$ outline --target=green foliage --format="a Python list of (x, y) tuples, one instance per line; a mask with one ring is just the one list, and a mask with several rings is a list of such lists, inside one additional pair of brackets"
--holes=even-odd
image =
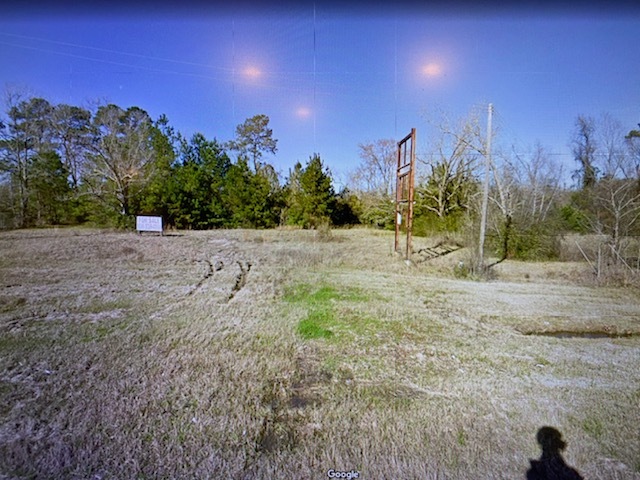
[(180, 152), (181, 162), (174, 166), (171, 187), (170, 218), (178, 228), (191, 228), (202, 229), (225, 226), (228, 222), (229, 212), (224, 200), (225, 179), (231, 168), (230, 160), (216, 140), (208, 141), (202, 134), (198, 133), (193, 135), (189, 142), (181, 141)]
[(145, 111), (137, 107), (131, 107), (125, 110), (116, 105), (110, 104), (99, 108), (93, 119), (93, 127), (98, 137), (92, 146), (92, 153), (89, 157), (88, 173), (85, 181), (94, 195), (103, 201), (105, 208), (115, 208), (122, 216), (127, 217), (134, 214), (139, 201), (136, 197), (150, 180), (155, 158), (155, 152), (153, 142), (154, 133), (151, 119)]
[(209, 224), (209, 209), (210, 203), (209, 198), (210, 190), (206, 171), (195, 163), (188, 163), (175, 167), (167, 185), (169, 196), (168, 211), (169, 215), (168, 222), (179, 228), (207, 228)]
[(581, 115), (576, 118), (574, 136), (572, 143), (572, 148), (575, 160), (579, 164), (579, 168), (574, 172), (573, 178), (577, 180), (582, 189), (588, 189), (596, 184), (599, 172), (597, 167), (595, 158), (596, 154), (595, 131), (595, 122), (593, 118)]
[(472, 172), (472, 160), (466, 155), (463, 148), (460, 152), (449, 157), (441, 155), (437, 161), (430, 165), (431, 171), (426, 180), (416, 186), (416, 202), (414, 212), (414, 234), (420, 236), (426, 236), (436, 233), (452, 233), (461, 231), (465, 223), (468, 212), (470, 200), (478, 191), (478, 183)]
[(0, 182), (0, 230), (9, 229), (15, 227), (15, 219), (12, 202), (12, 193), (9, 185), (5, 183)]
[(583, 234), (588, 233), (589, 229), (588, 227), (589, 221), (587, 214), (577, 206), (572, 204), (568, 204), (560, 207), (560, 214), (563, 224), (564, 230)]
[(453, 272), (455, 277), (458, 278), (465, 279), (471, 277), (473, 273), (473, 270), (469, 264), (463, 261), (459, 261), (454, 267)]
[(277, 150), (277, 140), (273, 138), (273, 131), (268, 127), (269, 121), (269, 116), (263, 114), (256, 115), (248, 119), (242, 124), (237, 126), (236, 131), (236, 139), (228, 144), (230, 149), (238, 151), (240, 157), (246, 157), (250, 156), (254, 165), (254, 172), (256, 173), (260, 170), (261, 164), (260, 159), (264, 153), (268, 153), (275, 154)]
[(124, 222), (120, 219), (124, 218), (117, 209), (117, 205), (105, 205), (105, 202), (88, 193), (85, 195), (81, 195), (74, 204), (73, 209), (74, 216), (82, 222), (94, 227), (122, 227)]
[(223, 198), (227, 207), (231, 213), (230, 225), (234, 227), (253, 228), (271, 228), (277, 225), (279, 219), (280, 191), (274, 191), (269, 178), (261, 172), (255, 173), (250, 170), (245, 159), (240, 159), (237, 163), (231, 166), (227, 175)]
[(456, 436), (458, 445), (462, 447), (466, 446), (468, 441), (467, 436), (463, 428), (459, 428)]
[(560, 237), (542, 226), (534, 226), (525, 230), (514, 229), (511, 234), (508, 249), (508, 257), (520, 260), (555, 260), (559, 258), (561, 246)]
[[(198, 132), (188, 141), (179, 137), (175, 139), (173, 133), (165, 130), (157, 133), (156, 145), (157, 157), (153, 177), (142, 193), (141, 210), (148, 213), (161, 214), (169, 224), (178, 228), (201, 229), (226, 227), (269, 228), (277, 225), (282, 207), (282, 196), (276, 175), (271, 167), (263, 164), (258, 172), (252, 172), (243, 156), (233, 165), (217, 140), (210, 141)], [(172, 142), (178, 143), (178, 161), (174, 161)]]
[(95, 139), (94, 131), (92, 127), (91, 112), (82, 108), (65, 104), (55, 105), (52, 117), (52, 128), (54, 132), (56, 149), (68, 172), (69, 180), (72, 189), (77, 193), (81, 183), (83, 170), (87, 156)]
[(341, 294), (333, 287), (328, 285), (324, 285), (319, 288), (313, 286), (309, 284), (297, 284), (285, 290), (284, 299), (285, 301), (293, 303), (301, 303), (311, 305), (322, 304), (339, 299)]
[(361, 208), (361, 203), (356, 195), (347, 189), (343, 189), (335, 198), (331, 220), (332, 224), (338, 226), (355, 225), (360, 224), (359, 211)]
[(361, 193), (357, 210), (360, 221), (365, 224), (379, 228), (390, 229), (394, 229), (395, 209), (395, 202), (391, 196), (372, 192)]
[(418, 210), (414, 214), (413, 233), (416, 236), (427, 236), (439, 233), (453, 233), (461, 231), (466, 221), (466, 212), (459, 210), (441, 217), (433, 212)]
[[(249, 168), (245, 155), (240, 157), (233, 165), (217, 140), (208, 141), (202, 134), (197, 133), (189, 141), (179, 138), (179, 161), (168, 167), (162, 166), (160, 175), (156, 184), (152, 183), (152, 188), (147, 190), (146, 194), (152, 193), (156, 201), (148, 203), (147, 209), (165, 215), (168, 222), (178, 228), (190, 228), (201, 229), (225, 227), (269, 228), (277, 225), (282, 207), (282, 196), (277, 177), (272, 167), (263, 163), (256, 173)], [(164, 143), (160, 142), (164, 150), (170, 151)], [(164, 137), (170, 139), (171, 135), (167, 133)]]
[(465, 211), (472, 195), (477, 192), (478, 186), (466, 161), (452, 164), (452, 159), (444, 159), (439, 163), (431, 166), (431, 173), (423, 184), (416, 186), (416, 196), (418, 209), (435, 213), (440, 219), (450, 215)]
[[(239, 153), (233, 164), (221, 144), (198, 133), (187, 140), (175, 132), (164, 115), (155, 122), (139, 107), (122, 108), (114, 104), (100, 106), (94, 114), (82, 108), (64, 104), (53, 105), (44, 99), (10, 95), (6, 114), (0, 122), (0, 229), (64, 223), (89, 223), (133, 228), (135, 214), (161, 215), (167, 225), (189, 229), (236, 227), (269, 228), (282, 224), (318, 229), (318, 239), (331, 240), (331, 226), (362, 223), (392, 230), (395, 225), (395, 203), (388, 192), (392, 179), (394, 141), (362, 146), (365, 163), (356, 173), (358, 195), (346, 189), (336, 195), (329, 170), (316, 153), (304, 164), (296, 163), (283, 189), (277, 171), (261, 158), (278, 150), (266, 115), (253, 116), (237, 127), (235, 140), (224, 144)], [(640, 204), (636, 178), (597, 177), (594, 162), (593, 124), (589, 119), (580, 117), (577, 122), (573, 146), (583, 185), (561, 209), (548, 198), (555, 193), (547, 178), (529, 178), (546, 164), (538, 162), (527, 169), (529, 182), (509, 184), (512, 204), (501, 206), (503, 220), (493, 212), (494, 238), (489, 237), (490, 248), (510, 258), (537, 259), (557, 257), (557, 234), (567, 231), (586, 233), (598, 229), (617, 241), (638, 231)], [(473, 213), (468, 205), (477, 188), (467, 141), (459, 138), (449, 158), (442, 153), (431, 165), (430, 175), (416, 189), (414, 235), (460, 232)], [(636, 159), (640, 135), (633, 129), (625, 139), (630, 155)]]
[(152, 171), (148, 182), (139, 195), (139, 200), (136, 211), (140, 214), (148, 214), (159, 215), (170, 223), (169, 207), (171, 190), (169, 186), (172, 184), (174, 171), (173, 167), (176, 157), (176, 152), (173, 143), (177, 141), (171, 129), (164, 122), (168, 122), (164, 116), (154, 126), (152, 130), (152, 143), (155, 154), (155, 159)]
[[(42, 177), (42, 167), (40, 172), (34, 171), (34, 165), (41, 163), (54, 149), (50, 118), (53, 108), (45, 99), (39, 98), (22, 99), (18, 98), (9, 98), (8, 121), (0, 123), (0, 172), (4, 172), (10, 186), (11, 195), (9, 208), (15, 226), (22, 227), (29, 227), (39, 220), (37, 213), (41, 210), (38, 205), (32, 205), (34, 198), (38, 198), (38, 192), (34, 191), (32, 182), (34, 175)], [(40, 181), (40, 187), (45, 186)]]
[(298, 225), (304, 228), (311, 228), (331, 221), (335, 206), (335, 194), (333, 189), (331, 175), (328, 169), (324, 167), (322, 161), (318, 155), (313, 155), (303, 169), (300, 163), (297, 163), (289, 179), (287, 187), (288, 197), (287, 222), (290, 225)]
[(34, 222), (39, 225), (53, 225), (62, 223), (66, 218), (65, 204), (71, 193), (71, 189), (67, 180), (68, 172), (57, 154), (51, 151), (42, 153), (35, 158), (31, 167), (31, 176), (30, 191), (32, 212), (31, 216), (35, 218)]
[[(175, 133), (164, 115), (155, 122), (139, 107), (122, 108), (114, 104), (100, 106), (93, 117), (89, 111), (69, 105), (51, 105), (45, 99), (14, 96), (9, 106), (8, 120), (0, 122), (0, 212), (3, 228), (39, 224), (88, 222), (93, 224), (133, 228), (135, 214), (160, 214), (167, 224), (180, 228), (207, 228), (230, 227), (270, 228), (279, 224), (286, 201), (274, 168), (260, 161), (263, 154), (276, 152), (276, 142), (268, 125), (267, 115), (254, 116), (238, 127), (236, 140), (230, 145), (241, 153), (238, 163), (233, 165), (219, 143), (198, 133), (188, 140)], [(340, 222), (350, 221), (347, 197), (340, 208)], [(253, 158), (254, 171), (246, 165), (247, 154)]]

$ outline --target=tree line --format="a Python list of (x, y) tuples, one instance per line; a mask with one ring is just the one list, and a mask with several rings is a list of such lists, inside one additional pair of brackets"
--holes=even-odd
[[(565, 165), (559, 157), (539, 143), (525, 149), (497, 144), (491, 155), (488, 224), (489, 249), (499, 258), (548, 259), (560, 257), (560, 237), (569, 233), (598, 235), (606, 244), (612, 262), (622, 261), (625, 249), (631, 245), (630, 237), (640, 235), (640, 129), (627, 129), (608, 113), (596, 118), (584, 115), (576, 116), (573, 131), (567, 136), (575, 167), (572, 172), (564, 172)], [(418, 153), (419, 174), (416, 183), (416, 203), (414, 207), (414, 234), (461, 233), (471, 247), (479, 229), (482, 182), (488, 141), (482, 127), (481, 115), (476, 111), (457, 121), (451, 121), (445, 118), (433, 121), (430, 151)], [(360, 145), (361, 163), (353, 173), (350, 185), (359, 202), (358, 209), (360, 221), (392, 229), (394, 220), (395, 141), (388, 139)], [(571, 177), (573, 184), (567, 186), (565, 179)], [(640, 257), (636, 247), (633, 257)]]
[(205, 229), (226, 227), (269, 228), (281, 225), (295, 225), (307, 228), (325, 224), (338, 225), (357, 222), (345, 192), (335, 193), (331, 173), (316, 153), (303, 165), (297, 162), (284, 182), (264, 157), (277, 151), (277, 144), (266, 115), (256, 115), (237, 127), (235, 139), (222, 143), (198, 133), (186, 138), (170, 126), (166, 115), (154, 120), (139, 107), (124, 108), (111, 104), (101, 105), (92, 110), (65, 104), (52, 104), (45, 99), (9, 94), (6, 115), (0, 122), (0, 228), (10, 228), (85, 223), (130, 227), (136, 214), (161, 215), (169, 226), (182, 229)]
[[(311, 229), (323, 225), (350, 225), (359, 223), (384, 228), (395, 228), (394, 198), (396, 167), (396, 141), (388, 138), (360, 145), (360, 163), (351, 173), (348, 188), (336, 193), (332, 175), (317, 153), (304, 163), (296, 162), (284, 179), (266, 159), (277, 152), (277, 143), (266, 115), (255, 115), (236, 127), (235, 138), (224, 143), (197, 133), (187, 138), (175, 130), (164, 115), (154, 120), (142, 108), (104, 104), (91, 109), (10, 93), (6, 100), (6, 111), (0, 122), (0, 229), (50, 225), (94, 224), (132, 227), (135, 214), (161, 215), (167, 225), (180, 229), (243, 228), (270, 228), (287, 224)], [(525, 150), (498, 145), (492, 153), (488, 226), (490, 247), (501, 258), (552, 258), (557, 255), (557, 236), (570, 232), (599, 234), (607, 238), (614, 252), (622, 252), (626, 237), (640, 234), (640, 129), (626, 129), (609, 114), (594, 118), (580, 114), (568, 139), (576, 169), (570, 173), (574, 185), (564, 186), (562, 162), (539, 143)], [(419, 153), (414, 226), (415, 235), (437, 232), (471, 234), (477, 229), (480, 209), (479, 201), (487, 143), (478, 111), (454, 122), (443, 117), (433, 125), (429, 151)]]

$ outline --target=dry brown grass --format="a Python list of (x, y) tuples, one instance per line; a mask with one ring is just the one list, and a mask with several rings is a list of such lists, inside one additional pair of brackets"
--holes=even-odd
[[(7, 232), (0, 234), (0, 478), (326, 478), (327, 469), (359, 470), (362, 478), (524, 478), (530, 459), (540, 455), (534, 436), (542, 425), (557, 426), (569, 444), (564, 458), (587, 479), (632, 479), (640, 477), (640, 370), (640, 338), (564, 339), (522, 334), (530, 331), (607, 329), (640, 332), (640, 300), (637, 290), (587, 287), (575, 281), (582, 264), (501, 263), (495, 281), (481, 282), (453, 278), (453, 267), (464, 251), (410, 268), (392, 254), (392, 233), (356, 229), (332, 231), (330, 237), (292, 230), (187, 232), (165, 237), (80, 229)], [(304, 338), (297, 329), (304, 320), (317, 323), (332, 334), (324, 338)]]

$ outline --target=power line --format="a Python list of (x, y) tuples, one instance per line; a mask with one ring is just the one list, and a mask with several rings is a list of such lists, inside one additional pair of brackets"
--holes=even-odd
[[(231, 69), (224, 67), (219, 67), (214, 65), (166, 58), (133, 53), (110, 49), (53, 40), (42, 38), (9, 33), (0, 32), (1, 35), (22, 39), (39, 41), (57, 45), (90, 50), (107, 53), (128, 56), (138, 58), (172, 63), (193, 66), (197, 66), (210, 68), (220, 70), (224, 72), (229, 72)], [(12, 45), (16, 47), (20, 45)]]
[(85, 60), (136, 69), (149, 71), (155, 73), (159, 73), (197, 77), (217, 80), (219, 77), (209, 75), (187, 72), (181, 72), (154, 67), (150, 67), (103, 59), (70, 53), (57, 51), (36, 47), (14, 44), (0, 41), (0, 45), (8, 46), (58, 55)]

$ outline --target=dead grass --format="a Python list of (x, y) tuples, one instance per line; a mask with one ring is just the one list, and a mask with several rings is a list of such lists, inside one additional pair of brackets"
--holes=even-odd
[[(634, 289), (584, 287), (570, 271), (581, 265), (501, 263), (496, 281), (479, 282), (453, 278), (454, 256), (409, 267), (392, 254), (392, 234), (361, 229), (332, 231), (330, 238), (319, 238), (315, 232), (286, 230), (190, 232), (165, 237), (79, 229), (6, 232), (0, 235), (0, 478), (304, 478), (323, 478), (329, 469), (360, 471), (363, 478), (524, 478), (530, 460), (541, 454), (534, 438), (539, 427), (551, 425), (559, 429), (569, 444), (563, 457), (586, 478), (640, 478), (640, 373), (637, 367), (640, 338), (562, 339), (523, 335), (521, 331), (611, 328), (640, 331), (640, 297)], [(332, 335), (305, 335), (299, 328), (307, 320)]]

